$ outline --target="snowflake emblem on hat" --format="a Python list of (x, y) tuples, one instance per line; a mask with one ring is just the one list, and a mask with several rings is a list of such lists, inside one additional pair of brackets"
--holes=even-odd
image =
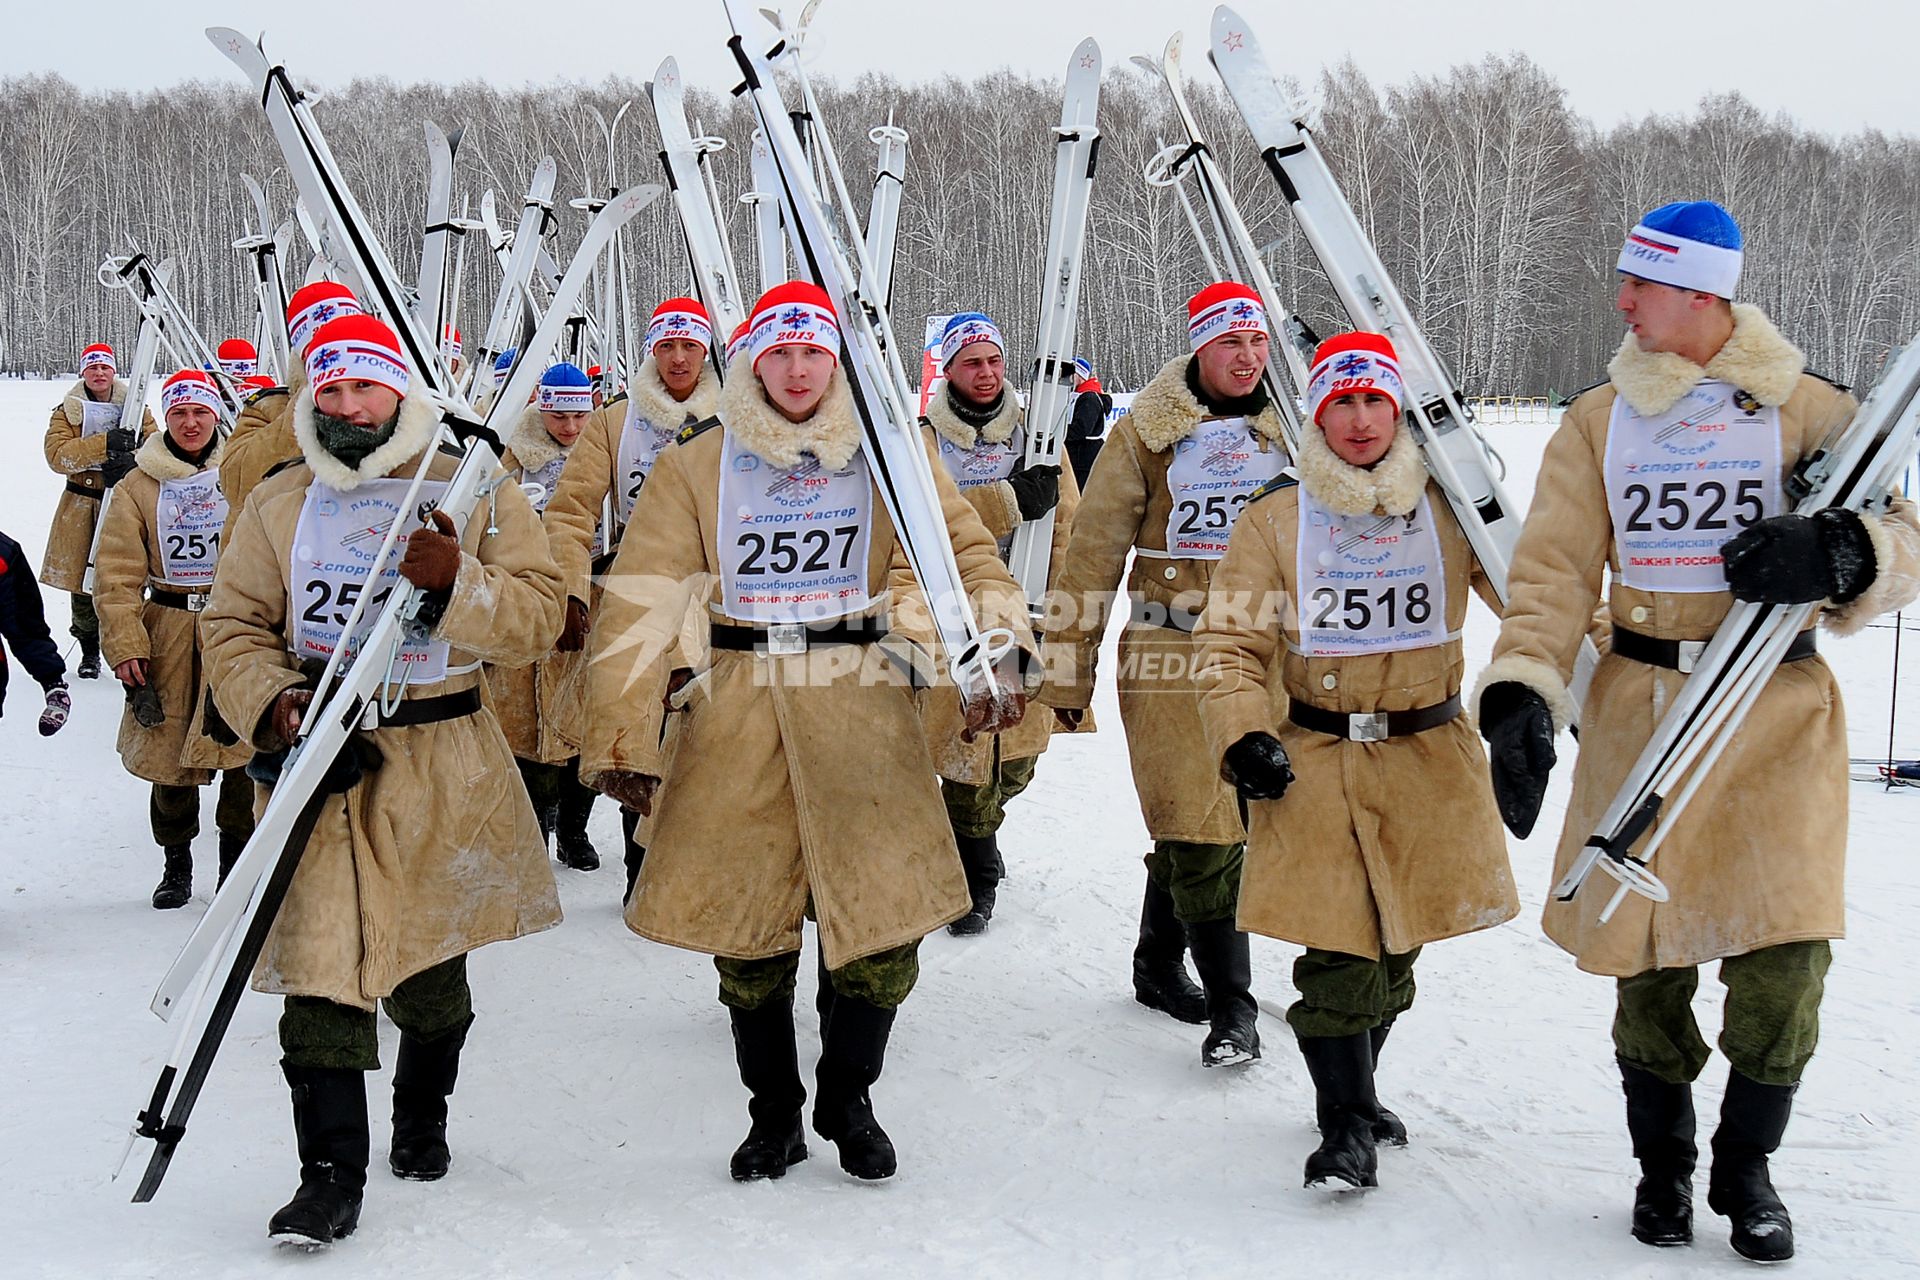
[(314, 361), (314, 367), (316, 371), (322, 371), (332, 368), (341, 364), (344, 358), (343, 352), (336, 348), (326, 348), (317, 354)]
[(1351, 353), (1340, 358), (1334, 366), (1334, 371), (1338, 374), (1344, 376), (1353, 376), (1366, 371), (1371, 363), (1367, 356), (1356, 353)]
[(785, 328), (796, 328), (806, 325), (811, 318), (810, 314), (806, 309), (796, 306), (789, 308), (780, 315), (779, 322)]
[(1255, 314), (1255, 308), (1250, 302), (1242, 300), (1232, 308), (1231, 315), (1236, 318), (1246, 318)]

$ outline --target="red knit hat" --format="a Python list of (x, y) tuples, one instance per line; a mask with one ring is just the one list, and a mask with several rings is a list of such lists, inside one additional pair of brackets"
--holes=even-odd
[(650, 353), (659, 342), (676, 339), (692, 340), (710, 351), (712, 343), (712, 323), (708, 312), (698, 300), (690, 297), (677, 297), (662, 301), (652, 314), (645, 339), (645, 349)]
[(202, 369), (184, 368), (167, 378), (161, 389), (162, 417), (175, 406), (197, 404), (218, 412), (223, 402), (212, 376)]
[(737, 355), (747, 347), (752, 330), (751, 320), (740, 323), (729, 337), (725, 353), (726, 363), (730, 366)]
[(244, 377), (240, 381), (241, 385), (258, 390), (273, 390), (277, 385), (272, 378), (259, 375)]
[(257, 351), (251, 342), (236, 337), (220, 342), (216, 354), (222, 370), (230, 376), (237, 379), (251, 376), (257, 371), (258, 363)]
[(362, 314), (348, 314), (332, 320), (319, 328), (308, 345), (304, 359), (310, 385), (314, 393), (336, 382), (355, 380), (372, 382), (387, 387), (404, 398), (411, 380), (399, 339), (392, 328), (376, 318)]
[(441, 345), (442, 356), (449, 361), (461, 358), (463, 354), (462, 336), (457, 327), (450, 323), (444, 325)]
[(79, 365), (82, 372), (92, 365), (103, 364), (112, 371), (116, 368), (115, 354), (111, 346), (104, 343), (95, 343), (84, 348), (80, 357)]
[(751, 330), (748, 339), (754, 369), (766, 353), (779, 346), (796, 345), (812, 346), (827, 352), (839, 362), (840, 332), (836, 313), (829, 295), (819, 286), (808, 281), (788, 281), (769, 290), (756, 303), (752, 311)]
[(1236, 282), (1226, 281), (1209, 285), (1191, 298), (1188, 305), (1190, 339), (1196, 352), (1214, 340), (1233, 332), (1256, 332), (1271, 336), (1266, 309), (1257, 292), (1249, 286)]
[(1405, 402), (1404, 386), (1396, 352), (1391, 342), (1383, 335), (1365, 332), (1351, 332), (1332, 336), (1320, 343), (1314, 354), (1306, 397), (1312, 420), (1318, 426), (1324, 408), (1333, 400), (1346, 394), (1365, 393), (1387, 395), (1395, 405), (1396, 414), (1403, 410)]
[(297, 290), (288, 303), (287, 322), (294, 353), (303, 355), (317, 330), (328, 321), (340, 316), (363, 314), (363, 309), (351, 291), (341, 284), (331, 281), (319, 281)]

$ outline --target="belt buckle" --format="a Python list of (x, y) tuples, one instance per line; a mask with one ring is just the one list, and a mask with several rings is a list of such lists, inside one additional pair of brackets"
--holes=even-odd
[(204, 610), (209, 592), (186, 593), (186, 607), (188, 612), (197, 613)]
[(788, 656), (804, 654), (808, 649), (808, 639), (806, 627), (799, 623), (779, 623), (769, 625), (766, 630), (766, 653), (770, 656)]
[(1388, 715), (1384, 712), (1372, 712), (1368, 713), (1349, 713), (1347, 737), (1353, 742), (1374, 742), (1383, 741), (1388, 738)]
[(1676, 643), (1676, 669), (1683, 674), (1690, 674), (1694, 669), (1699, 658), (1707, 646), (1708, 641), (1692, 640), (1683, 640)]

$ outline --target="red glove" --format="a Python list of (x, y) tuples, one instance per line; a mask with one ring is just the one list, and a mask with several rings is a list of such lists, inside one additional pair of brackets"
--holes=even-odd
[(446, 591), (451, 589), (458, 573), (462, 554), (452, 518), (443, 511), (435, 510), (429, 514), (433, 528), (416, 530), (409, 535), (406, 553), (399, 566), (399, 573), (412, 584), (428, 591)]
[(277, 742), (283, 746), (292, 744), (296, 739), (301, 722), (313, 696), (311, 690), (296, 687), (282, 691), (275, 699), (269, 710), (272, 733)]

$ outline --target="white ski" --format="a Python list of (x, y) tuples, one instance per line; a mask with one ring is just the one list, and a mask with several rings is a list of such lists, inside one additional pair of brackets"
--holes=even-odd
[[(144, 311), (128, 370), (126, 394), (122, 403), (119, 425), (129, 427), (138, 440), (146, 403), (149, 398), (162, 335), (163, 323), (157, 314), (149, 314)], [(109, 507), (118, 486), (105, 486), (102, 492), (84, 569), (82, 591), (90, 595), (94, 591), (97, 557)], [(103, 267), (99, 277), (103, 286), (112, 289), (132, 287), (125, 278)], [(170, 281), (175, 266), (170, 258), (153, 272), (162, 283)]]
[(888, 122), (871, 130), (868, 137), (877, 146), (876, 169), (866, 228), (866, 250), (876, 272), (874, 293), (890, 301), (891, 283), (895, 262), (898, 224), (903, 196), (909, 136), (906, 130), (895, 125), (890, 111)]
[(433, 121), (423, 122), (429, 162), (428, 192), (420, 264), (416, 284), (417, 300), (415, 317), (439, 344), (453, 318), (447, 286), (448, 265), (453, 237), (465, 234), (451, 216), (453, 163), (464, 131), (460, 127), (446, 133)]
[(274, 229), (264, 191), (254, 178), (243, 173), (240, 177), (252, 200), (257, 224), (233, 245), (249, 255), (254, 267), (256, 299), (256, 348), (265, 371), (280, 385), (286, 384), (289, 360), (286, 314), (288, 297), (283, 270), (284, 254), (292, 233), (291, 223)]
[[(537, 268), (542, 236), (552, 222), (557, 166), (549, 155), (539, 160), (529, 186), (518, 223), (509, 240), (502, 279), (476, 361), (490, 370), (494, 359), (509, 348), (518, 347), (523, 311), (528, 302), (527, 290)], [(528, 354), (522, 349), (518, 355), (523, 361)], [(483, 201), (483, 217), (488, 208)]]
[(743, 294), (738, 273), (723, 237), (704, 173), (706, 155), (725, 147), (724, 139), (693, 137), (685, 111), (684, 86), (676, 58), (667, 57), (645, 87), (655, 114), (663, 146), (661, 158), (689, 255), (695, 292), (707, 310), (716, 334), (713, 357), (723, 379), (725, 337), (745, 320), (749, 302)]

